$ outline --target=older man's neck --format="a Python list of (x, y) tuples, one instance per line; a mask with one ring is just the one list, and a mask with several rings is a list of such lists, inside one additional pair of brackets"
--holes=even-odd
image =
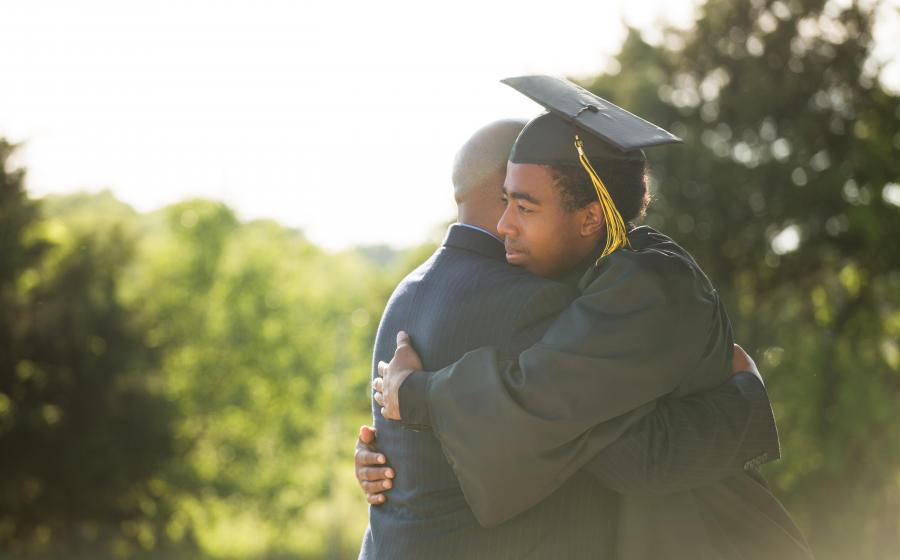
[(459, 223), (474, 226), (484, 230), (499, 238), (497, 231), (497, 224), (499, 221), (499, 216), (496, 211), (489, 211), (483, 208), (483, 205), (462, 202), (458, 204), (458, 216), (457, 220)]

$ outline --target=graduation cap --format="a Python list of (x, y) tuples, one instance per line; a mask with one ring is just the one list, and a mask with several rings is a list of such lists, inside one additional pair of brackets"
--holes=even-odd
[(617, 161), (646, 161), (642, 148), (682, 142), (680, 138), (571, 82), (551, 76), (536, 75), (510, 78), (500, 80), (545, 107), (549, 111), (531, 120), (520, 133), (512, 149), (509, 160), (514, 163), (525, 163), (551, 165), (581, 165), (590, 176), (603, 210), (606, 226), (607, 240), (601, 258), (628, 244), (624, 222), (600, 176), (592, 164), (592, 159), (602, 171), (604, 162)]

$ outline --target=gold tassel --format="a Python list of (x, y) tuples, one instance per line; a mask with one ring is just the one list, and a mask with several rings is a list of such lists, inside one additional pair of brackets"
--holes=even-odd
[(597, 262), (621, 247), (628, 247), (629, 245), (624, 221), (616, 207), (604, 183), (592, 166), (584, 152), (582, 140), (576, 134), (575, 139), (575, 146), (578, 152), (580, 162), (589, 175), (595, 188), (601, 207), (606, 228), (606, 240), (604, 249)]

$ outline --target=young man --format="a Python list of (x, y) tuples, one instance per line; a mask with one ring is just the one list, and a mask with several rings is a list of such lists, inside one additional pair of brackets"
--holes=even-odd
[[(639, 148), (678, 140), (670, 134), (569, 83), (545, 77), (531, 77), (506, 81), (552, 111), (531, 121), (517, 139), (510, 156), (505, 190), (509, 203), (497, 230), (506, 237), (506, 260), (546, 277), (561, 277), (573, 268), (581, 271), (580, 297), (552, 324), (540, 342), (509, 362), (494, 348), (478, 349), (435, 374), (410, 370), (423, 369), (404, 337), (392, 363), (378, 366), (386, 377), (373, 383), (385, 417), (432, 427), (460, 482), (469, 504), (484, 525), (503, 522), (537, 503), (583, 466), (593, 466), (621, 435), (653, 409), (671, 404), (661, 397), (685, 397), (716, 386), (729, 377), (732, 343), (730, 325), (715, 291), (689, 254), (669, 239), (647, 228), (626, 228), (626, 222), (640, 214), (645, 200), (645, 159)], [(625, 492), (619, 513), (616, 548), (617, 558), (809, 558), (805, 542), (782, 507), (753, 474), (740, 474), (718, 481), (706, 467), (731, 458), (707, 454), (714, 448), (693, 445), (681, 455), (663, 438), (656, 456), (645, 453), (645, 468), (659, 469), (664, 480), (674, 473), (678, 483), (631, 489), (621, 485), (627, 472), (616, 459), (593, 472), (610, 486)], [(746, 462), (747, 469), (778, 455), (777, 444), (754, 441), (760, 453)], [(681, 420), (656, 410), (656, 427), (664, 438), (676, 431)]]

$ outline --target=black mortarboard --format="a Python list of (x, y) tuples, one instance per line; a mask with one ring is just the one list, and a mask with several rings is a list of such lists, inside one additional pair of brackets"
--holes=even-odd
[(549, 113), (557, 118), (541, 115), (528, 124), (517, 141), (514, 154), (518, 160), (510, 159), (517, 163), (578, 164), (578, 155), (572, 147), (573, 136), (577, 133), (584, 143), (584, 151), (591, 157), (617, 159), (622, 158), (631, 159), (644, 158), (637, 151), (643, 148), (670, 143), (678, 143), (682, 140), (669, 132), (631, 113), (569, 81), (550, 76), (537, 75), (508, 78), (501, 81), (545, 107)]
[(584, 152), (598, 165), (610, 161), (645, 161), (643, 150), (637, 149), (625, 152), (610, 145), (603, 140), (550, 112), (545, 112), (528, 122), (517, 139), (510, 153), (509, 160), (514, 163), (525, 163), (549, 165), (579, 165), (579, 155), (574, 144), (575, 137), (582, 139)]
[(545, 107), (549, 111), (530, 121), (521, 132), (512, 148), (509, 160), (514, 163), (553, 165), (581, 165), (590, 176), (596, 190), (606, 225), (606, 242), (601, 258), (628, 244), (625, 224), (599, 173), (595, 170), (592, 161), (602, 170), (604, 163), (626, 160), (646, 161), (642, 148), (671, 143), (679, 143), (681, 139), (659, 127), (568, 81), (549, 76), (538, 75), (509, 78), (500, 80)]

